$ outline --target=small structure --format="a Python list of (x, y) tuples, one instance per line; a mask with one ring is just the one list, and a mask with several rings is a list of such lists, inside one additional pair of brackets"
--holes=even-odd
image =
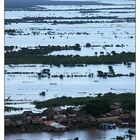
[(129, 127), (129, 123), (127, 122), (122, 122), (121, 125), (123, 127)]
[(11, 124), (12, 127), (16, 127), (17, 126), (15, 121), (12, 121)]
[(57, 132), (66, 131), (68, 127), (56, 122), (52, 121), (43, 121), (43, 123), (45, 126), (47, 131), (56, 131)]
[(129, 114), (120, 114), (119, 119), (120, 119), (124, 121), (128, 121), (130, 118)]
[(54, 107), (53, 106), (52, 111), (57, 112), (62, 112), (64, 110), (62, 108), (58, 107)]
[(62, 118), (66, 118), (66, 115), (54, 115), (53, 118), (56, 119)]
[(58, 115), (62, 114), (63, 111), (64, 110), (59, 107), (52, 107), (54, 108), (49, 108), (43, 111), (43, 113), (46, 117), (47, 115), (48, 120), (52, 120), (54, 115)]
[(57, 85), (57, 83), (50, 83), (50, 85)]
[(57, 122), (62, 124), (66, 124), (68, 120), (66, 115), (54, 115), (54, 120)]
[(21, 120), (17, 120), (16, 122), (16, 126), (20, 127), (21, 125), (22, 127), (23, 123)]
[(124, 140), (126, 138), (123, 136), (118, 136), (117, 135), (116, 140)]
[(76, 121), (77, 123), (81, 123), (82, 122), (82, 118), (83, 117), (80, 116), (76, 117)]
[(47, 117), (45, 116), (40, 117), (42, 118), (42, 121), (47, 121)]
[(33, 117), (35, 118), (32, 118), (32, 124), (42, 124), (42, 118), (37, 117)]
[(33, 115), (32, 111), (24, 111), (22, 115), (24, 116), (22, 117), (32, 116), (33, 116)]
[(32, 122), (32, 116), (25, 116), (27, 117), (23, 117), (22, 120), (25, 124), (31, 124)]
[(82, 123), (88, 123), (89, 122), (87, 116), (86, 115), (82, 115), (81, 118), (82, 119)]
[(111, 117), (114, 116), (110, 113), (106, 113), (106, 117)]
[(104, 124), (100, 124), (99, 127), (99, 128), (104, 129), (115, 129), (116, 128), (116, 124), (112, 123), (114, 124), (108, 123), (102, 123)]
[(46, 95), (45, 91), (43, 91), (38, 94), (41, 96), (45, 96)]
[(122, 114), (126, 111), (124, 109), (120, 108), (116, 109), (115, 109), (111, 111), (111, 113), (113, 116)]
[(121, 107), (121, 103), (117, 102), (116, 102), (111, 105), (111, 109), (119, 109)]
[(134, 110), (130, 112), (130, 116), (132, 120), (133, 118), (135, 121), (136, 116), (136, 112)]
[(73, 111), (75, 112), (79, 112), (82, 106), (80, 107), (74, 107)]
[(10, 127), (12, 124), (10, 119), (5, 119), (5, 127)]
[(68, 117), (71, 118), (76, 118), (77, 115), (75, 114), (68, 114)]
[(41, 72), (37, 73), (37, 74), (39, 78), (44, 77), (50, 77), (51, 76), (50, 71), (50, 69), (43, 69)]
[(135, 130), (133, 130), (129, 129), (128, 131), (128, 135), (129, 134), (135, 135), (136, 134)]
[(87, 118), (89, 122), (95, 122), (97, 120), (91, 115), (87, 115)]

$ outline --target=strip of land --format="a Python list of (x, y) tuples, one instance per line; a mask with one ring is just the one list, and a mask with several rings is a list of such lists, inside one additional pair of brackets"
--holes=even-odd
[[(122, 105), (122, 107), (127, 108), (126, 103), (130, 105), (127, 105), (131, 107), (134, 109), (133, 107), (134, 107), (135, 98), (135, 94), (131, 93), (116, 94), (112, 93), (108, 93), (103, 95), (99, 93), (97, 97), (75, 97), (77, 98), (67, 97), (65, 96), (52, 99), (45, 101), (34, 101), (33, 104), (35, 104), (36, 108), (40, 109), (42, 108), (51, 107), (62, 106), (69, 105), (73, 106), (72, 105), (76, 106), (79, 105), (83, 105), (87, 104), (91, 102), (96, 102), (100, 104), (100, 102), (104, 102), (104, 101), (109, 104), (111, 105), (112, 103), (116, 102), (120, 102)], [(90, 107), (89, 109), (91, 109)], [(97, 111), (96, 109), (95, 111)]]
[(124, 52), (120, 53), (112, 52), (113, 53), (108, 55), (92, 56), (84, 56), (74, 55), (76, 56), (71, 55), (63, 56), (65, 55), (50, 56), (52, 55), (48, 56), (47, 54), (31, 53), (27, 51), (26, 53), (22, 51), (16, 52), (17, 51), (13, 52), (6, 52), (5, 55), (5, 64), (46, 64), (60, 66), (61, 64), (65, 66), (74, 66), (77, 64), (120, 64), (128, 62), (135, 62), (135, 53), (131, 52)]

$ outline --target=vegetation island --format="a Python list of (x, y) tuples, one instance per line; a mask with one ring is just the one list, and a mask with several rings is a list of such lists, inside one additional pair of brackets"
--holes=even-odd
[[(135, 132), (130, 129), (135, 126), (135, 94), (133, 93), (125, 93), (119, 94), (111, 93), (107, 93), (103, 95), (98, 93), (96, 97), (78, 97), (74, 98), (70, 97), (65, 97), (65, 96), (52, 99), (45, 101), (34, 101), (33, 103), (37, 109), (43, 109), (45, 110), (39, 113), (34, 113), (31, 111), (24, 111), (22, 114), (18, 115), (11, 115), (5, 116), (5, 133), (8, 134), (14, 133), (37, 132), (57, 132), (68, 131), (76, 129), (94, 128), (97, 129), (114, 129), (117, 127), (125, 127), (130, 128), (125, 136), (125, 137), (118, 136), (117, 135), (116, 140), (124, 140), (126, 137), (131, 139), (134, 134), (135, 136)], [(65, 106), (67, 106), (65, 109), (61, 107)]]

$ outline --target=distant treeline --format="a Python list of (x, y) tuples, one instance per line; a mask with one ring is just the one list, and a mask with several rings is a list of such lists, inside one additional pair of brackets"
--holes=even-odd
[(20, 19), (7, 19), (4, 21), (20, 21), (21, 19), (21, 21), (36, 20), (46, 20), (50, 19), (48, 20), (55, 19), (110, 19), (114, 18), (112, 19), (116, 18), (115, 19), (119, 17), (117, 16), (95, 16), (87, 17), (89, 16), (79, 17), (61, 17), (63, 16), (59, 17), (53, 17), (55, 16), (51, 17), (52, 16), (48, 17), (50, 16), (46, 17), (34, 17), (36, 16), (32, 17), (26, 16), (28, 17), (24, 17)]
[[(88, 9), (80, 9), (80, 12), (83, 13), (88, 13), (95, 12), (100, 11), (98, 12), (105, 10), (105, 11), (109, 10), (135, 10), (135, 8), (131, 7), (116, 7), (112, 8), (102, 8)], [(122, 11), (120, 11), (120, 12), (124, 12)], [(131, 11), (131, 12), (132, 12), (133, 11)], [(118, 11), (118, 12), (119, 12), (119, 11)]]
[(13, 8), (6, 8), (5, 11), (81, 11), (79, 12), (89, 11), (89, 13), (93, 11), (95, 12), (99, 12), (104, 10), (108, 11), (106, 10), (135, 10), (135, 7), (117, 7), (115, 8), (116, 7), (112, 8), (108, 8), (110, 7), (106, 8), (96, 8), (92, 9), (94, 8), (87, 9), (83, 8), (77, 9), (79, 8), (75, 8), (71, 9), (73, 8), (63, 9), (48, 9), (41, 7), (36, 7), (38, 8), (34, 7), (27, 7), (25, 8), (15, 8), (17, 9)]
[[(5, 24), (18, 23), (62, 23), (60, 24), (67, 23), (87, 23), (106, 22), (108, 23), (109, 22), (109, 23), (114, 22), (135, 22), (135, 17), (120, 18), (116, 16), (97, 16), (95, 17), (26, 17), (19, 19), (5, 19)], [(92, 20), (96, 20), (97, 19), (109, 19), (111, 20), (112, 18), (112, 21), (92, 21)], [(58, 20), (72, 20), (70, 21), (56, 21)], [(71, 21), (74, 19), (81, 20), (79, 21)], [(87, 19), (87, 21), (83, 21), (83, 19)], [(54, 21), (51, 21), (52, 20)]]
[(69, 50), (75, 50), (80, 51), (81, 49), (80, 44), (76, 43), (78, 44), (76, 44), (72, 46), (64, 45), (66, 46), (58, 46), (60, 45), (54, 46), (55, 45), (49, 46), (51, 45), (45, 46), (36, 46), (32, 49), (26, 48), (19, 48), (21, 49), (17, 52), (15, 51), (13, 50), (19, 47), (15, 46), (5, 46), (5, 50), (8, 51), (12, 50), (15, 52), (8, 53), (10, 54), (12, 53), (20, 55), (36, 54), (46, 54), (50, 53), (54, 51)]
[(28, 51), (31, 53), (24, 53), (27, 51), (21, 51), (19, 52), (6, 52), (5, 55), (5, 64), (47, 64), (59, 66), (62, 64), (65, 66), (74, 66), (78, 64), (118, 64), (126, 62), (135, 62), (135, 53), (131, 52), (127, 52), (117, 53), (113, 51), (112, 50), (112, 54), (107, 55), (93, 56), (84, 56), (74, 55), (76, 56), (71, 55), (63, 56), (65, 55), (50, 56), (42, 54), (37, 53), (32, 53), (32, 51)]

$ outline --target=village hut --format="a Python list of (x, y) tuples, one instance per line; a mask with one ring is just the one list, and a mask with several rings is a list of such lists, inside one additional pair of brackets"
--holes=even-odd
[(22, 117), (33, 116), (33, 112), (31, 111), (24, 111), (22, 115), (24, 116)]
[(5, 127), (10, 127), (11, 125), (12, 124), (10, 119), (5, 119)]
[(21, 120), (18, 120), (14, 123), (16, 123), (16, 126), (20, 127), (21, 125), (22, 127), (23, 123)]
[(57, 132), (66, 131), (68, 127), (56, 122), (52, 121), (44, 121), (43, 124), (45, 125), (46, 131), (56, 131)]
[(42, 118), (38, 117), (33, 117), (32, 120), (32, 124), (42, 124)]
[(54, 116), (55, 115), (59, 115), (63, 113), (63, 110), (59, 107), (52, 107), (54, 108), (49, 108), (43, 111), (43, 114), (49, 119), (47, 120), (52, 120)]

